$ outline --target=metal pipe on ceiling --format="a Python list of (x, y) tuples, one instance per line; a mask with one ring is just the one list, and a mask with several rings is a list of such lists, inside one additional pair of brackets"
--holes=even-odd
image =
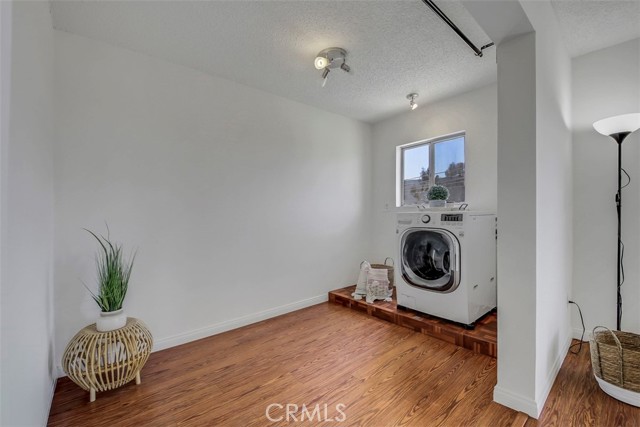
[(470, 40), (437, 5), (431, 0), (422, 0), (425, 5), (426, 5), (439, 17), (452, 29), (456, 32), (456, 33), (474, 52), (476, 56), (481, 57), (483, 56), (483, 50), (494, 45), (494, 43), (492, 42), (483, 46), (479, 48), (472, 42)]

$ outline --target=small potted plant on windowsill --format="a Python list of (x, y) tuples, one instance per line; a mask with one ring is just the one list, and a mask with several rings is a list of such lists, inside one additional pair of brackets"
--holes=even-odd
[(96, 255), (98, 292), (94, 293), (87, 287), (92, 297), (101, 309), (100, 318), (97, 319), (96, 326), (97, 330), (103, 332), (114, 330), (125, 326), (127, 318), (122, 307), (128, 288), (128, 284), (135, 257), (135, 252), (128, 262), (124, 259), (121, 245), (111, 242), (108, 231), (107, 237), (99, 236), (90, 230), (84, 229), (97, 240), (100, 245), (101, 249)]
[(445, 186), (439, 185), (432, 185), (427, 192), (427, 198), (429, 202), (429, 207), (444, 207), (449, 196), (449, 191)]

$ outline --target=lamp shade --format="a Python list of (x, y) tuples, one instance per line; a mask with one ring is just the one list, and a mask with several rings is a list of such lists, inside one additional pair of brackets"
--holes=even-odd
[(639, 129), (640, 129), (640, 113), (632, 113), (606, 118), (598, 121), (593, 124), (594, 129), (602, 135), (609, 136), (620, 133), (631, 133)]

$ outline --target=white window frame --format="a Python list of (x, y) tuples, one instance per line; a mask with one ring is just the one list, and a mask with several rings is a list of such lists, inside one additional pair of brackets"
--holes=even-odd
[[(465, 170), (466, 168), (466, 132), (464, 130), (432, 138), (401, 145), (396, 147), (396, 207), (415, 206), (419, 206), (416, 204), (403, 204), (404, 196), (404, 154), (404, 150), (418, 146), (429, 145), (429, 164), (428, 168), (430, 173), (429, 179), (431, 183), (435, 183), (435, 145), (442, 142), (461, 137), (465, 138), (464, 139)], [(466, 186), (466, 173), (465, 175), (465, 188)]]

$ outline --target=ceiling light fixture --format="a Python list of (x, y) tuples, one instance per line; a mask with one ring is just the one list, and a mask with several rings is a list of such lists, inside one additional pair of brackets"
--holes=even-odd
[(415, 110), (418, 106), (418, 105), (415, 101), (415, 99), (420, 95), (417, 93), (411, 93), (406, 96), (406, 98), (411, 101), (410, 102), (409, 105), (411, 110)]
[(322, 75), (323, 80), (322, 87), (325, 87), (329, 73), (331, 69), (339, 68), (346, 72), (350, 72), (350, 68), (346, 63), (346, 50), (338, 47), (333, 47), (324, 49), (318, 53), (314, 61), (315, 68), (319, 70), (323, 70)]

